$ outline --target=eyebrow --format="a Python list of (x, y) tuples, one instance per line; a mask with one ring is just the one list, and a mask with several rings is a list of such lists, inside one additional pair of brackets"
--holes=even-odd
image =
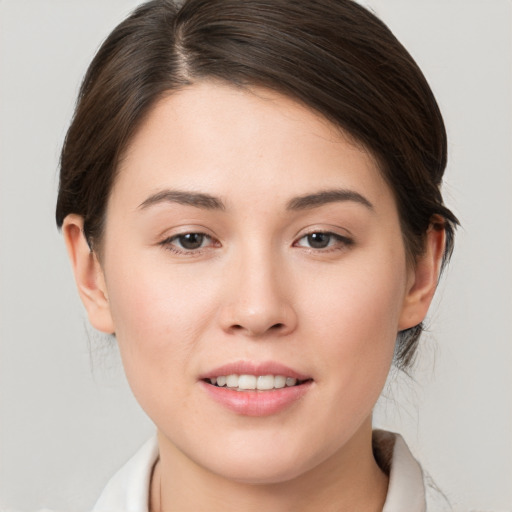
[(145, 209), (151, 206), (162, 203), (176, 203), (184, 205), (187, 205), (207, 210), (225, 210), (225, 206), (221, 200), (208, 194), (173, 190), (163, 190), (150, 196), (139, 205), (138, 209)]
[[(151, 195), (139, 205), (138, 209), (145, 209), (151, 206), (162, 203), (177, 203), (207, 210), (216, 210), (225, 211), (225, 206), (221, 199), (206, 193), (192, 192), (173, 190), (164, 190)], [(296, 197), (290, 200), (287, 204), (286, 209), (293, 211), (304, 210), (321, 207), (323, 205), (335, 202), (355, 202), (360, 204), (373, 211), (374, 207), (370, 201), (357, 192), (345, 189), (333, 189)]]
[(319, 207), (329, 203), (338, 202), (355, 202), (360, 204), (373, 211), (375, 206), (366, 198), (357, 192), (345, 189), (334, 189), (332, 190), (327, 190), (312, 194), (297, 197), (290, 200), (287, 205), (287, 210), (305, 210)]

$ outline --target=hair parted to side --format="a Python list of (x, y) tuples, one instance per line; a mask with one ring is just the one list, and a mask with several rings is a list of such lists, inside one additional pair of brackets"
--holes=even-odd
[[(291, 97), (323, 115), (371, 152), (396, 199), (406, 249), (410, 262), (423, 252), (426, 232), (431, 225), (446, 232), (445, 263), (452, 252), (454, 230), (458, 222), (452, 212), (444, 206), (440, 189), (447, 158), (447, 139), (442, 117), (432, 92), (416, 63), (383, 22), (353, 0), (187, 0), (181, 6), (169, 0), (153, 0), (140, 6), (109, 35), (95, 56), (83, 80), (73, 120), (67, 134), (61, 154), (60, 184), (56, 212), (57, 225), (61, 227), (66, 214), (75, 213), (84, 217), (84, 234), (93, 250), (100, 251), (107, 203), (115, 178), (120, 157), (149, 109), (163, 96), (201, 80), (214, 79), (240, 87), (265, 87)], [(395, 363), (398, 367), (405, 368), (411, 364), (422, 328), (421, 324), (398, 334)]]

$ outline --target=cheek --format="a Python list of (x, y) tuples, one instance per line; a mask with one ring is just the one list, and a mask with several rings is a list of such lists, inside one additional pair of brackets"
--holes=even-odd
[(388, 258), (383, 257), (378, 264), (355, 265), (342, 273), (320, 276), (316, 286), (310, 289), (309, 300), (305, 306), (303, 316), (309, 318), (307, 338), (315, 339), (315, 363), (323, 369), (322, 374), (344, 405), (356, 415), (361, 404), (366, 404), (360, 412), (367, 413), (372, 408), (382, 389), (392, 362), (400, 315), (404, 298), (406, 273), (400, 259)]
[(129, 344), (143, 344), (146, 349), (153, 345), (157, 348), (162, 344), (161, 348), (172, 340), (173, 344), (180, 343), (188, 343), (194, 334), (207, 319), (213, 303), (212, 298), (216, 295), (215, 283), (211, 280), (201, 279), (187, 268), (173, 268), (149, 258), (145, 261), (124, 263), (120, 257), (116, 262), (116, 267), (108, 272), (108, 288), (111, 310), (118, 337)]
[(177, 389), (186, 385), (182, 375), (193, 375), (191, 368), (194, 362), (194, 356), (200, 348), (203, 331), (207, 329), (216, 313), (215, 304), (216, 289), (213, 282), (197, 283), (185, 272), (170, 272), (170, 268), (162, 268), (158, 265), (124, 265), (119, 257), (115, 268), (108, 273), (108, 283), (109, 299), (116, 332), (116, 336), (128, 381), (135, 395), (143, 407), (159, 395), (160, 388), (172, 386)]

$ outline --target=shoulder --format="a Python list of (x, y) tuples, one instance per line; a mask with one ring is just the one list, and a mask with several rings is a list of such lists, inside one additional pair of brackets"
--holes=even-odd
[(158, 458), (158, 444), (156, 434), (146, 442), (139, 450), (110, 480), (100, 496), (93, 509), (92, 512), (117, 512), (121, 510), (125, 512), (147, 512), (148, 510), (150, 481), (153, 468)]

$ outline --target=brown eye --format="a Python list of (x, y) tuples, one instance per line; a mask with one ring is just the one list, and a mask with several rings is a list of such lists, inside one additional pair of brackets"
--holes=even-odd
[(318, 232), (320, 233), (313, 233), (306, 236), (308, 244), (311, 248), (320, 249), (328, 247), (331, 241), (332, 235), (328, 233), (324, 233)]
[(335, 233), (329, 232), (313, 232), (302, 237), (297, 241), (295, 245), (301, 247), (318, 250), (342, 248), (353, 244), (353, 240)]
[(192, 232), (173, 236), (163, 241), (161, 245), (177, 253), (185, 253), (194, 252), (212, 245), (214, 243), (211, 237), (203, 233), (197, 232)]
[(175, 239), (183, 249), (190, 250), (201, 248), (206, 237), (204, 234), (198, 233), (189, 233), (187, 234), (178, 236)]

